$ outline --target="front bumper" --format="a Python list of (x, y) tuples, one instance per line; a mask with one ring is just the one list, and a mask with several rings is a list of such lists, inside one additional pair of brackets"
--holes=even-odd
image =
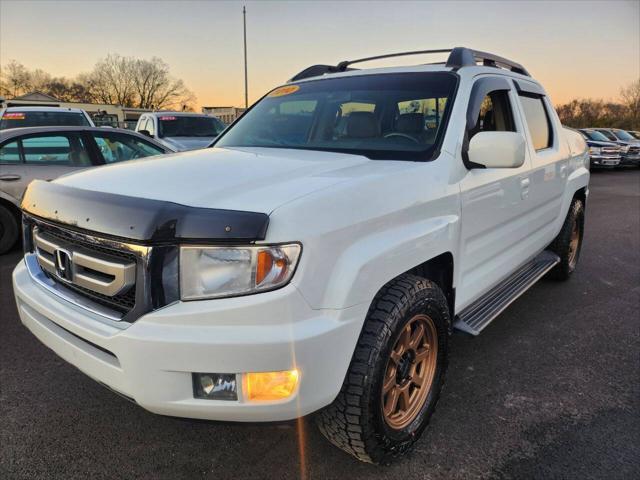
[(621, 160), (620, 155), (590, 155), (590, 163), (591, 167), (614, 167), (619, 165)]
[(625, 165), (636, 166), (640, 165), (640, 155), (636, 154), (634, 155), (623, 155), (620, 162), (620, 165)]
[[(21, 260), (13, 272), (13, 285), (21, 322), (39, 339), (61, 357), (91, 377), (154, 413), (172, 416), (227, 421), (275, 421), (293, 419), (310, 413), (331, 403), (339, 392), (365, 317), (367, 306), (361, 305), (341, 310), (312, 310), (293, 284), (272, 292), (236, 298), (176, 303), (147, 314), (123, 329), (100, 321), (99, 316), (58, 297), (34, 282)], [(234, 373), (289, 370), (296, 368), (301, 372), (297, 391), (286, 400), (255, 403), (246, 401), (240, 389), (238, 401), (196, 399), (193, 395), (191, 372)]]

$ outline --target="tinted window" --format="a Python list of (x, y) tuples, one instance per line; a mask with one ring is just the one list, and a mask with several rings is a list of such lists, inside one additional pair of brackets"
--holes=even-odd
[(103, 157), (106, 163), (112, 163), (147, 157), (155, 155), (163, 154), (164, 150), (149, 143), (135, 137), (123, 134), (95, 133), (94, 138)]
[(637, 140), (632, 135), (625, 131), (617, 129), (613, 131), (616, 136), (621, 140), (626, 141), (632, 141)]
[(0, 163), (19, 163), (21, 162), (20, 158), (18, 142), (14, 141), (15, 142), (8, 143), (0, 147)]
[(606, 142), (610, 141), (609, 139), (600, 132), (591, 130), (581, 130), (581, 133), (587, 137), (587, 139), (594, 141), (599, 141)]
[(617, 137), (610, 132), (606, 130), (596, 130), (600, 133), (605, 136), (608, 140), (609, 141), (614, 141), (614, 142), (618, 140)]
[(515, 128), (511, 106), (507, 91), (495, 91), (487, 94), (483, 100), (474, 130), (470, 134), (470, 138), (478, 132), (487, 131), (515, 131)]
[(221, 122), (213, 117), (208, 117), (175, 115), (158, 116), (159, 133), (159, 137), (216, 137), (224, 128)]
[(23, 149), (25, 162), (31, 164), (64, 165), (75, 166), (87, 166), (91, 165), (90, 157), (86, 149), (81, 141), (78, 137), (69, 135), (70, 136), (44, 136), (23, 138), (21, 141)]
[(443, 131), (457, 80), (455, 74), (439, 73), (365, 75), (317, 80), (279, 87), (267, 95), (233, 125), (214, 145), (222, 147), (231, 146), (309, 149), (361, 154), (373, 158), (383, 158), (403, 160), (421, 160), (431, 158)]
[(0, 129), (4, 129), (39, 126), (89, 126), (89, 123), (84, 115), (80, 113), (62, 111), (58, 112), (54, 111), (25, 111), (21, 112), (11, 111), (6, 111), (0, 121)]
[(520, 96), (520, 100), (522, 105), (527, 124), (535, 150), (539, 150), (549, 148), (552, 143), (552, 134), (550, 128), (550, 124), (542, 98), (538, 97)]

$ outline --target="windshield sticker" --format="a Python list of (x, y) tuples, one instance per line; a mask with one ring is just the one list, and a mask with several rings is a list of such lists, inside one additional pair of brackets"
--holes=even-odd
[(174, 116), (163, 116), (159, 118), (159, 120), (164, 121), (172, 121), (176, 120), (176, 117)]
[(4, 119), (20, 120), (24, 120), (25, 118), (25, 113), (21, 112), (5, 112), (3, 116)]
[(274, 90), (267, 95), (269, 97), (278, 97), (288, 95), (298, 91), (301, 88), (297, 85), (288, 85), (290, 86), (286, 86), (280, 87)]

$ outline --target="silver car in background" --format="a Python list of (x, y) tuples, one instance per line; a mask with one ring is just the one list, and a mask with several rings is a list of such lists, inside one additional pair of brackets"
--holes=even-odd
[(13, 247), (19, 236), (20, 214), (19, 206), (24, 190), (33, 179), (51, 180), (62, 175), (75, 172), (86, 168), (173, 152), (172, 149), (142, 135), (126, 130), (91, 127), (34, 127), (0, 130), (0, 255)]

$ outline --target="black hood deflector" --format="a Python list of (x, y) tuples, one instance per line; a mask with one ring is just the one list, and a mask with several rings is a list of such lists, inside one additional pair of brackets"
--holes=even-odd
[(184, 242), (248, 242), (265, 239), (269, 219), (268, 214), (262, 213), (192, 207), (170, 202), (87, 190), (36, 180), (29, 185), (25, 192), (21, 207), (24, 212), (42, 219), (80, 229), (148, 244)]

